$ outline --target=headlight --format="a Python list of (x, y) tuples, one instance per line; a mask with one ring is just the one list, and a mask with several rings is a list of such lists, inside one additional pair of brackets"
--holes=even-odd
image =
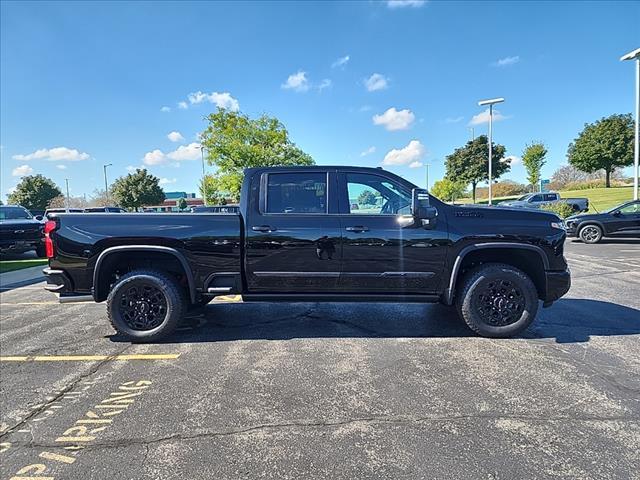
[(551, 226), (554, 228), (560, 229), (563, 230), (567, 230), (563, 221), (559, 221), (561, 222), (551, 222)]

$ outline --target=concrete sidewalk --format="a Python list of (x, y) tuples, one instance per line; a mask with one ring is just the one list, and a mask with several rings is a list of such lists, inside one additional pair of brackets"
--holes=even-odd
[(42, 271), (47, 265), (39, 265), (33, 267), (17, 270), (0, 274), (0, 289), (4, 291), (10, 289), (15, 288), (44, 280), (44, 276)]

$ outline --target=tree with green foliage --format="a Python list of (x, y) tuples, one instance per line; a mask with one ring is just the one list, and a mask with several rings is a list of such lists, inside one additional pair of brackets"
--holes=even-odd
[(377, 198), (374, 192), (370, 190), (363, 190), (359, 195), (357, 199), (358, 204), (363, 205), (375, 205), (376, 203)]
[(583, 130), (575, 140), (568, 147), (568, 160), (571, 165), (587, 173), (592, 173), (601, 169), (605, 171), (605, 187), (610, 187), (611, 172), (618, 167), (625, 167), (633, 164), (634, 123), (631, 114), (615, 114), (590, 124), (586, 124)]
[(136, 210), (142, 206), (157, 205), (163, 202), (165, 198), (165, 194), (159, 184), (159, 179), (148, 173), (146, 169), (136, 169), (136, 171), (123, 177), (119, 177), (112, 185), (111, 192), (117, 203), (122, 207)]
[(178, 199), (176, 203), (177, 208), (181, 211), (185, 210), (188, 206), (186, 199), (183, 197), (182, 197)]
[(461, 198), (464, 194), (467, 186), (462, 182), (458, 181), (458, 182), (445, 178), (435, 182), (430, 191), (434, 196), (444, 201), (449, 201), (453, 202), (457, 198)]
[(522, 161), (527, 173), (527, 180), (533, 188), (533, 191), (537, 191), (538, 186), (541, 178), (541, 169), (546, 163), (547, 147), (541, 142), (535, 142), (525, 146), (524, 153), (523, 151)]
[(241, 113), (218, 108), (217, 112), (210, 114), (207, 118), (209, 124), (201, 136), (201, 143), (206, 151), (207, 162), (217, 168), (216, 173), (200, 187), (206, 187), (205, 196), (214, 195), (209, 192), (209, 186), (216, 192), (227, 192), (233, 200), (238, 201), (244, 168), (257, 167), (303, 165), (314, 165), (313, 159), (292, 142), (284, 125), (276, 118), (263, 115), (255, 119)]
[(8, 203), (20, 205), (29, 210), (45, 210), (48, 206), (51, 200), (63, 194), (61, 191), (51, 179), (47, 178), (40, 174), (24, 176), (16, 187), (15, 191), (8, 196)]
[[(471, 184), (473, 201), (475, 204), (476, 198), (476, 188), (477, 184), (483, 181), (488, 181), (488, 169), (489, 147), (488, 140), (486, 135), (482, 135), (469, 142), (464, 146), (457, 149), (450, 155), (446, 156), (446, 178), (456, 182), (462, 182), (466, 185)], [(510, 159), (504, 159), (506, 149), (503, 145), (497, 144), (493, 144), (492, 151), (492, 176), (493, 180), (497, 179), (503, 174), (510, 170)]]

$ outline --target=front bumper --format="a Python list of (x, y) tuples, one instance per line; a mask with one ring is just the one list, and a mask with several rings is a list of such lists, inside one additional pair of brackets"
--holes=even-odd
[(64, 271), (48, 268), (43, 269), (43, 273), (47, 282), (44, 288), (49, 291), (62, 294), (72, 292), (73, 290), (73, 286), (71, 281), (67, 274)]
[(549, 305), (563, 296), (568, 292), (571, 286), (571, 276), (569, 268), (563, 271), (545, 271), (546, 283), (546, 289), (544, 301), (544, 306), (549, 306)]

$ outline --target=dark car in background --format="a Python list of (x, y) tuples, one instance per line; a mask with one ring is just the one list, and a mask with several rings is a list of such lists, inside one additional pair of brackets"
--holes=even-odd
[(239, 213), (239, 205), (217, 205), (215, 206), (195, 206), (191, 208), (191, 213)]
[(635, 200), (617, 206), (609, 210), (596, 214), (585, 214), (570, 216), (565, 221), (568, 237), (578, 238), (585, 243), (592, 244), (597, 243), (605, 237), (623, 237), (640, 238), (640, 200)]
[(43, 224), (34, 218), (28, 210), (20, 206), (14, 205), (0, 206), (0, 254), (17, 254), (26, 252), (34, 249), (39, 257), (46, 257), (43, 230)]
[(127, 212), (123, 208), (110, 206), (104, 206), (100, 207), (89, 207), (84, 209), (85, 214), (86, 213), (125, 213)]

